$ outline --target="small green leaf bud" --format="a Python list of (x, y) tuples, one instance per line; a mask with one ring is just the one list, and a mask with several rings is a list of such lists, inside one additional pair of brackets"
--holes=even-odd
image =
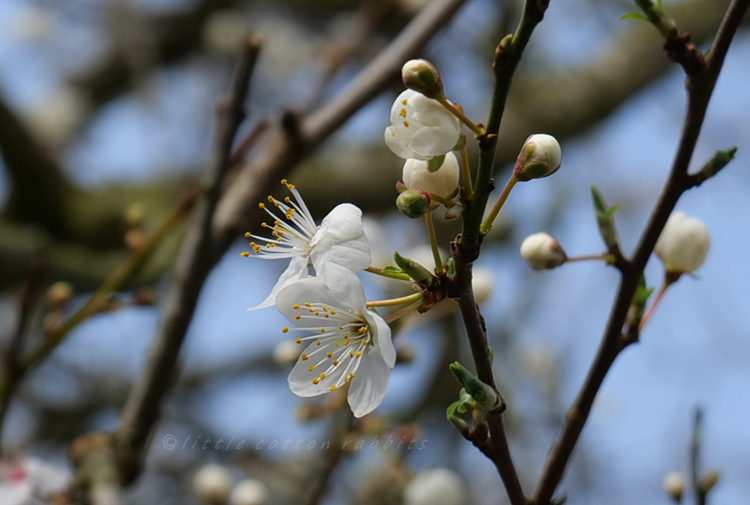
[(502, 400), (494, 389), (480, 380), (472, 373), (457, 361), (450, 365), (450, 369), (459, 382), (480, 407), (488, 411), (493, 411), (500, 410), (503, 405)]
[(436, 67), (428, 61), (423, 59), (414, 59), (406, 62), (402, 68), (402, 79), (405, 86), (410, 89), (420, 93), (429, 98), (435, 99), (443, 96), (443, 86), (440, 74)]
[(412, 260), (401, 255), (396, 251), (394, 254), (394, 259), (397, 265), (414, 280), (417, 282), (424, 282), (430, 280), (435, 276), (426, 268), (420, 264)]
[(429, 194), (423, 191), (416, 189), (408, 189), (400, 194), (397, 198), (396, 205), (401, 213), (410, 218), (414, 219), (419, 218), (426, 214), (430, 209), (431, 200)]
[(680, 472), (674, 471), (666, 475), (663, 481), (663, 487), (666, 493), (677, 503), (681, 502), (682, 496), (683, 496), (686, 484), (684, 476)]
[(516, 162), (514, 170), (514, 174), (519, 181), (526, 181), (534, 179), (543, 178), (551, 175), (559, 169), (561, 164), (561, 151), (559, 143), (554, 137), (544, 134), (536, 134), (528, 137), (521, 149)]
[(713, 469), (704, 473), (698, 480), (698, 489), (704, 496), (715, 486), (719, 479), (720, 475), (718, 471)]

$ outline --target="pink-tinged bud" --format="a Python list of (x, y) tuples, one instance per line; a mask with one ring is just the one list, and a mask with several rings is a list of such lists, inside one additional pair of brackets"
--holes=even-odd
[(534, 179), (543, 178), (553, 174), (561, 167), (561, 151), (559, 143), (554, 137), (544, 134), (536, 134), (528, 137), (521, 149), (516, 162), (514, 170), (515, 177), (520, 181), (528, 181)]
[(402, 68), (402, 79), (405, 86), (410, 89), (420, 93), (429, 98), (435, 99), (443, 95), (443, 86), (440, 74), (436, 67), (428, 61), (423, 59), (414, 59), (406, 62)]
[(655, 246), (655, 252), (663, 263), (666, 271), (677, 274), (692, 272), (701, 266), (706, 257), (710, 247), (710, 236), (706, 225), (699, 219), (687, 216), (684, 212), (679, 211), (671, 214)]
[(409, 189), (400, 194), (397, 198), (396, 204), (400, 212), (410, 218), (414, 219), (419, 218), (426, 214), (430, 209), (431, 200), (429, 194), (423, 191), (416, 189)]
[(520, 254), (529, 264), (533, 269), (537, 270), (550, 269), (558, 267), (567, 261), (567, 255), (555, 238), (545, 232), (540, 232), (529, 236), (522, 242), (520, 249)]

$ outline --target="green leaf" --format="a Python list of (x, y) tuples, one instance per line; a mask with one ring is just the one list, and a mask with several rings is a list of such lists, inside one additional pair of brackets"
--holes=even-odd
[(405, 272), (401, 269), (397, 267), (393, 266), (387, 266), (383, 268), (383, 272), (389, 274), (404, 274)]
[(619, 254), (619, 240), (613, 216), (620, 208), (619, 204), (608, 208), (601, 193), (595, 185), (590, 185), (595, 215), (600, 233), (609, 251), (614, 254)]
[(434, 157), (428, 161), (428, 172), (435, 172), (441, 168), (445, 159), (446, 154)]
[(630, 20), (645, 21), (649, 21), (648, 17), (640, 13), (634, 12), (630, 12), (622, 15), (620, 18), (621, 21)]

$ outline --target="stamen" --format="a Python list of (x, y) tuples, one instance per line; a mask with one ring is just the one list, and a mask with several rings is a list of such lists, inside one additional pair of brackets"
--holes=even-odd
[(297, 344), (301, 344), (302, 343), (302, 339), (300, 338), (296, 338), (295, 341)]
[(320, 380), (320, 379), (316, 377), (312, 379), (312, 383), (315, 385), (319, 384)]
[(286, 326), (282, 328), (282, 332), (284, 333), (288, 333), (289, 331), (289, 327)]
[(240, 256), (243, 257), (249, 257), (250, 255), (250, 253), (246, 251), (244, 251), (240, 253)]
[(250, 232), (246, 232), (245, 235), (246, 238), (250, 238), (251, 236)]
[(334, 391), (338, 389), (337, 388), (335, 385), (332, 385), (330, 389), (330, 391)]
[(304, 361), (308, 360), (309, 358), (309, 356), (308, 355), (303, 353), (301, 356), (301, 360)]
[(332, 352), (328, 352), (327, 354), (327, 358), (332, 358), (333, 355)]

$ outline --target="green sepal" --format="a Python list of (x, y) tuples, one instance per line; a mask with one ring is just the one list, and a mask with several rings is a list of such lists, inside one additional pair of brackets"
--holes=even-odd
[(444, 162), (446, 154), (436, 156), (428, 161), (428, 171), (431, 173), (438, 171), (442, 166)]

